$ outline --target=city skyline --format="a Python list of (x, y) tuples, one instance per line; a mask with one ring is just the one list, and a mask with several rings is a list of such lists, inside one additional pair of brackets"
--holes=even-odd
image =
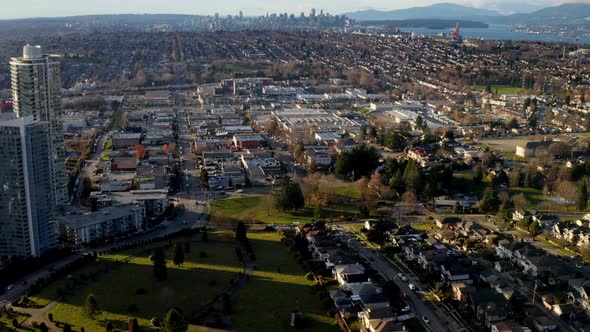
[[(218, 4), (210, 4), (207, 8), (199, 3), (191, 4), (178, 0), (173, 0), (163, 3), (155, 0), (122, 2), (113, 0), (97, 1), (88, 1), (81, 5), (77, 2), (70, 0), (59, 0), (49, 3), (38, 0), (25, 0), (18, 6), (5, 4), (3, 12), (0, 19), (14, 19), (40, 17), (55, 17), (85, 15), (112, 14), (155, 14), (159, 13), (176, 14), (211, 15), (218, 13), (222, 15), (237, 15), (241, 10), (245, 16), (256, 16), (263, 15), (269, 12), (309, 13), (312, 8), (323, 9), (325, 13), (340, 14), (352, 11), (372, 9), (383, 10), (394, 10), (417, 6), (426, 6), (438, 3), (454, 3), (481, 8), (487, 8), (510, 14), (513, 2), (508, 0), (495, 1), (491, 0), (450, 0), (446, 1), (424, 0), (417, 0), (410, 4), (402, 1), (370, 0), (359, 1), (345, 0), (336, 3), (327, 0), (292, 2), (284, 0), (270, 2), (261, 0), (240, 1), (234, 0)], [(519, 3), (520, 8), (537, 9), (543, 7), (558, 5), (565, 2), (590, 3), (586, 0), (530, 0), (523, 4)]]

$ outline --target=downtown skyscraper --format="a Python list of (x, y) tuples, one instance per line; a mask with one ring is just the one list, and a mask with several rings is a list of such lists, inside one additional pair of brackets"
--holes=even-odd
[(48, 122), (51, 141), (50, 149), (52, 162), (51, 167), (51, 180), (53, 195), (57, 207), (63, 207), (68, 199), (67, 178), (65, 163), (65, 150), (63, 134), (63, 124), (61, 102), (61, 88), (60, 63), (57, 56), (45, 54), (40, 46), (26, 45), (23, 49), (23, 56), (12, 58), (10, 62), (12, 91), (14, 106), (14, 111), (18, 117), (33, 116), (34, 120)]

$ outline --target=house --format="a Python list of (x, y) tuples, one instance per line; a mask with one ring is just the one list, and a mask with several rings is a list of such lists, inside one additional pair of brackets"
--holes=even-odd
[(568, 281), (570, 291), (568, 293), (568, 300), (573, 303), (579, 306), (588, 312), (590, 312), (590, 281), (584, 278), (576, 278)]
[(368, 330), (370, 332), (408, 332), (403, 323), (399, 323), (393, 319), (382, 319), (380, 320), (373, 320), (370, 322), (370, 326)]
[(461, 302), (465, 302), (469, 295), (474, 293), (478, 290), (474, 287), (461, 282), (456, 282), (451, 285), (451, 289), (456, 300)]
[(334, 272), (336, 280), (338, 281), (342, 289), (349, 290), (349, 284), (367, 283), (371, 283), (370, 278), (365, 274), (365, 270), (363, 266), (359, 264), (350, 264), (346, 265), (338, 265), (334, 267)]
[(537, 214), (539, 215), (535, 215), (532, 217), (533, 221), (538, 222), (541, 226), (543, 228), (551, 228), (555, 223), (559, 222), (560, 218), (556, 215), (544, 214)]
[(536, 331), (541, 332), (551, 331), (555, 331), (557, 330), (557, 326), (554, 320), (547, 316), (541, 315), (539, 316), (533, 317), (533, 325), (536, 330)]
[(473, 282), (467, 270), (460, 264), (451, 262), (447, 262), (441, 265), (441, 280), (446, 283), (450, 284), (454, 283), (459, 282), (466, 284), (472, 284)]
[(515, 210), (512, 214), (512, 219), (516, 221), (524, 220), (526, 218), (533, 215), (532, 213), (526, 210), (521, 209), (519, 210)]
[(461, 218), (457, 217), (444, 217), (442, 218), (437, 218), (435, 221), (436, 226), (439, 228), (443, 228), (456, 229), (458, 225), (462, 222)]
[(381, 308), (375, 309), (365, 308), (358, 313), (359, 320), (364, 330), (370, 331), (372, 324), (377, 327), (384, 324), (374, 324), (378, 321), (386, 321), (393, 320), (394, 316), (391, 308), (385, 307), (387, 308)]
[(493, 323), (491, 325), (491, 332), (532, 332), (530, 328), (526, 327), (524, 327), (521, 325), (513, 321), (509, 320)]
[(507, 260), (499, 260), (501, 261), (496, 261), (494, 264), (494, 269), (499, 272), (503, 273), (505, 272), (509, 272), (514, 270), (514, 266), (511, 261)]
[(486, 327), (491, 328), (492, 323), (497, 323), (503, 321), (507, 318), (508, 314), (507, 308), (507, 303), (503, 299), (498, 301), (493, 301), (482, 303), (477, 306), (476, 316)]

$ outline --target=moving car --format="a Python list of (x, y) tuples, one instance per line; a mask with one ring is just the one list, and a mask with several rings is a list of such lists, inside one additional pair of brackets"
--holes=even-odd
[(429, 324), (430, 323), (429, 319), (425, 316), (422, 316), (422, 320), (423, 320), (425, 324)]
[(408, 286), (410, 290), (415, 290), (416, 288), (414, 284), (410, 283)]

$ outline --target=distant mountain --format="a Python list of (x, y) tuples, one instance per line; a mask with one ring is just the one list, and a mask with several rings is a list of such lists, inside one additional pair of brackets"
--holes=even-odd
[(584, 19), (590, 16), (590, 4), (576, 3), (568, 3), (556, 6), (544, 8), (527, 14), (517, 14), (499, 17), (490, 17), (488, 21), (492, 23), (521, 24), (541, 24), (562, 26), (572, 24), (579, 24), (575, 21), (585, 21)]
[(348, 17), (360, 21), (385, 20), (396, 20), (419, 19), (433, 18), (440, 19), (471, 19), (481, 17), (485, 17), (500, 16), (501, 14), (495, 11), (448, 3), (440, 3), (424, 7), (415, 7), (404, 9), (388, 11), (369, 10), (353, 12), (345, 14)]

